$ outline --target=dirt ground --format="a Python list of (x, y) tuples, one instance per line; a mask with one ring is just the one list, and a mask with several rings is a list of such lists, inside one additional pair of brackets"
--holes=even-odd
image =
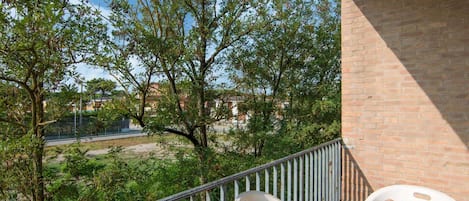
[[(147, 156), (151, 154), (156, 157), (165, 157), (165, 158), (173, 156), (174, 152), (171, 151), (171, 149), (176, 148), (187, 148), (189, 145), (178, 144), (180, 145), (172, 145), (155, 142), (151, 143), (146, 143), (128, 146), (124, 146), (122, 151), (123, 155), (128, 156)], [(108, 154), (111, 148), (107, 148), (103, 149), (90, 150), (86, 152), (86, 156), (93, 157), (100, 155)], [(60, 154), (53, 159), (47, 156), (46, 160), (53, 162), (60, 162), (65, 160), (64, 154)]]

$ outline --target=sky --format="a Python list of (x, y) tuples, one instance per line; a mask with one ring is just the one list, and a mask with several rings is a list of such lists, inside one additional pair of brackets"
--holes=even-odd
[[(81, 78), (82, 77), (87, 81), (96, 78), (101, 78), (110, 79), (115, 81), (115, 79), (108, 73), (104, 71), (104, 70), (97, 67), (87, 65), (82, 63), (77, 65), (77, 72), (81, 74)], [(107, 6), (107, 0), (90, 0), (89, 2), (94, 8), (99, 9), (104, 16), (109, 16), (111, 12), (109, 8)], [(78, 0), (71, 0), (72, 3), (76, 3), (81, 2)]]

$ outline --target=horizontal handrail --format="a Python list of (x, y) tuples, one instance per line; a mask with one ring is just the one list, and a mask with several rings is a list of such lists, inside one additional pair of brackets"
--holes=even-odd
[(178, 200), (191, 197), (197, 194), (197, 193), (201, 193), (218, 187), (243, 178), (252, 174), (254, 174), (267, 169), (281, 164), (315, 151), (341, 141), (341, 139), (339, 138), (302, 151), (282, 158), (244, 171), (228, 176), (212, 182), (207, 183), (202, 185), (179, 193), (160, 199), (160, 201), (169, 201)]

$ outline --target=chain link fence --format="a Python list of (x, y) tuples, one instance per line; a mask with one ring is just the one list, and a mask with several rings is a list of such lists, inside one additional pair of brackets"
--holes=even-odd
[(82, 119), (76, 118), (65, 118), (55, 123), (49, 125), (45, 128), (45, 132), (46, 140), (51, 140), (71, 138), (84, 137), (91, 137), (108, 135), (112, 135), (129, 132), (130, 119), (123, 118), (123, 119), (112, 121), (103, 121), (91, 116), (92, 117), (82, 117)]

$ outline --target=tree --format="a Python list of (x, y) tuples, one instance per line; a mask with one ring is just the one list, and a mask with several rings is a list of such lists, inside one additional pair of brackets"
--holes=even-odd
[(315, 21), (314, 3), (307, 1), (294, 1), (290, 2), (280, 1), (272, 1), (270, 10), (271, 14), (265, 16), (268, 25), (256, 31), (249, 39), (247, 45), (242, 46), (232, 51), (227, 60), (229, 60), (232, 68), (232, 78), (238, 89), (243, 91), (247, 94), (246, 99), (245, 110), (252, 111), (252, 117), (249, 121), (248, 126), (248, 132), (252, 136), (252, 147), (256, 156), (261, 156), (266, 138), (275, 131), (275, 124), (278, 124), (281, 119), (276, 118), (281, 111), (282, 105), (287, 102), (286, 95), (294, 92), (288, 90), (289, 83), (294, 82), (293, 78), (305, 64), (304, 62), (311, 54), (309, 45), (312, 44), (312, 34)]
[[(207, 98), (207, 91), (210, 90), (219, 55), (224, 51), (253, 31), (257, 25), (257, 6), (262, 5), (257, 1), (251, 0), (242, 2), (236, 1), (193, 1), (189, 0), (163, 1), (138, 0), (136, 5), (132, 6), (124, 1), (114, 0), (111, 5), (116, 15), (114, 19), (119, 34), (124, 35), (127, 40), (124, 44), (132, 46), (141, 64), (145, 66), (156, 66), (158, 74), (162, 76), (168, 84), (166, 102), (158, 106), (160, 112), (146, 124), (146, 128), (153, 132), (167, 132), (182, 136), (191, 141), (199, 155), (201, 162), (205, 161), (204, 154), (209, 146), (207, 127), (214, 121), (208, 113), (207, 103), (211, 101)], [(201, 182), (205, 182), (204, 176)]]
[[(72, 75), (73, 65), (87, 60), (99, 46), (98, 41), (102, 40), (107, 29), (94, 14), (93, 10), (83, 4), (77, 5), (71, 4), (67, 1), (56, 0), (44, 1), (18, 0), (16, 1), (5, 1), (0, 4), (0, 55), (0, 80), (3, 87), (12, 87), (7, 93), (16, 93), (22, 95), (5, 97), (5, 102), (14, 103), (17, 110), (2, 112), (2, 125), (13, 129), (3, 133), (2, 139), (6, 139), (2, 144), (2, 166), (9, 170), (18, 172), (7, 171), (5, 175), (10, 178), (5, 185), (7, 193), (19, 193), (23, 197), (33, 200), (45, 200), (43, 170), (44, 140), (44, 127), (56, 120), (45, 115), (44, 106), (45, 96), (54, 88), (61, 84), (65, 77)], [(8, 118), (14, 116), (21, 118), (18, 122)]]
[(297, 141), (298, 147), (305, 147), (320, 143), (336, 138), (340, 136), (341, 97), (340, 89), (341, 83), (340, 60), (340, 1), (332, 0), (327, 1), (322, 1), (317, 4), (317, 18), (320, 23), (315, 28), (313, 40), (314, 44), (311, 48), (312, 55), (306, 63), (305, 68), (298, 77), (298, 82), (291, 86), (296, 92), (294, 93), (291, 110), (292, 117), (288, 131)]
[[(101, 55), (95, 58), (94, 64), (103, 68), (113, 76), (124, 90), (125, 99), (120, 100), (121, 103), (119, 109), (128, 116), (137, 121), (143, 129), (146, 125), (146, 113), (147, 101), (149, 97), (154, 93), (156, 89), (152, 89), (152, 83), (158, 75), (156, 74), (159, 67), (157, 60), (153, 60), (149, 54), (145, 46), (138, 45), (138, 42), (142, 42), (142, 33), (137, 30), (135, 26), (127, 24), (128, 12), (130, 5), (120, 1), (115, 1), (110, 4), (114, 11), (109, 22), (118, 30), (114, 30), (112, 35), (105, 43), (104, 50)], [(133, 13), (133, 17), (139, 14)], [(131, 61), (137, 59), (137, 63)]]
[[(261, 156), (266, 140), (275, 133), (284, 132), (288, 122), (296, 122), (297, 126), (302, 123), (307, 124), (318, 120), (312, 110), (317, 107), (312, 104), (327, 98), (327, 96), (341, 94), (335, 89), (340, 79), (340, 59), (340, 39), (336, 37), (340, 35), (337, 9), (337, 2), (331, 3), (327, 1), (272, 1), (270, 9), (271, 15), (265, 15), (269, 24), (262, 29), (256, 30), (244, 45), (232, 50), (227, 58), (232, 68), (232, 79), (238, 89), (246, 93), (245, 110), (252, 112), (252, 118), (248, 121), (248, 132), (240, 132), (244, 139), (251, 139), (248, 148), (254, 150), (254, 155)], [(339, 120), (338, 116), (333, 116), (334, 120)]]
[(94, 95), (99, 92), (101, 93), (100, 96), (101, 99), (105, 97), (107, 93), (108, 94), (111, 94), (112, 92), (116, 87), (116, 85), (114, 81), (105, 79), (103, 78), (95, 78), (86, 82), (86, 86), (87, 92), (93, 95)]
[(76, 86), (72, 84), (68, 84), (64, 83), (57, 91), (53, 91), (46, 94), (45, 99), (45, 115), (49, 118), (54, 120), (58, 120), (71, 111), (69, 109), (76, 110), (80, 97), (80, 95)]

